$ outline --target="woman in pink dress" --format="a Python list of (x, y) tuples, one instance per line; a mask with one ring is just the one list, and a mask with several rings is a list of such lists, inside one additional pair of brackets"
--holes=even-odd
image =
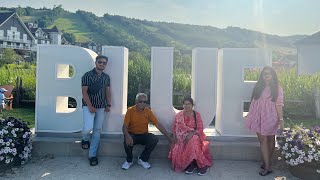
[(275, 136), (280, 125), (281, 130), (283, 127), (283, 114), (282, 110), (283, 102), (283, 91), (279, 84), (278, 79), (276, 73), (273, 68), (267, 66), (262, 69), (259, 79), (254, 88), (252, 94), (251, 98), (251, 102), (248, 115), (246, 121), (246, 127), (257, 134), (260, 143), (260, 147), (262, 159), (261, 171), (259, 173), (262, 177), (272, 173), (271, 166), (271, 160), (275, 147)]
[(203, 126), (202, 118), (198, 112), (193, 111), (193, 107), (194, 103), (192, 98), (185, 98), (183, 101), (183, 111), (176, 114), (172, 133), (177, 137), (177, 143), (172, 145), (169, 154), (169, 158), (172, 162), (173, 169), (177, 172), (185, 171), (188, 174), (192, 174), (198, 168), (198, 175), (205, 175), (206, 171), (212, 164), (211, 156), (209, 149), (209, 142), (205, 140), (206, 136), (203, 132), (204, 127)]

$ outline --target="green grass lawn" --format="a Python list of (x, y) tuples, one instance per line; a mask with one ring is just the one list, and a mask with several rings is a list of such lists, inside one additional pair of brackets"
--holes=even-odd
[(56, 25), (57, 26), (59, 30), (70, 33), (72, 33), (75, 35), (77, 43), (78, 42), (85, 42), (90, 41), (90, 37), (94, 39), (104, 38), (93, 32), (92, 32), (86, 23), (76, 14), (68, 14), (64, 16), (64, 17), (56, 19), (51, 26), (47, 27), (50, 28), (51, 28)]
[(3, 111), (2, 115), (9, 117), (11, 116), (16, 118), (18, 119), (22, 119), (24, 121), (28, 122), (30, 128), (33, 128), (35, 125), (35, 108), (31, 108), (33, 107), (29, 108), (13, 108), (13, 110), (5, 111)]
[(302, 124), (306, 127), (311, 128), (311, 127), (320, 126), (320, 119), (312, 119), (308, 118), (304, 119), (299, 118), (301, 119), (296, 118), (298, 119), (292, 119), (288, 118), (290, 119), (285, 119), (285, 127), (290, 127), (292, 125), (298, 125)]

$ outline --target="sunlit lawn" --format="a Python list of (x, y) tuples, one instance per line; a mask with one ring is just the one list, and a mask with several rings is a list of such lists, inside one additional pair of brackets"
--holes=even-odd
[(7, 110), (9, 111), (4, 110), (2, 114), (2, 116), (10, 117), (10, 116), (14, 117), (18, 119), (22, 119), (24, 121), (28, 122), (30, 128), (33, 128), (35, 125), (35, 108), (31, 107), (27, 107), (29, 108), (13, 108), (13, 110)]

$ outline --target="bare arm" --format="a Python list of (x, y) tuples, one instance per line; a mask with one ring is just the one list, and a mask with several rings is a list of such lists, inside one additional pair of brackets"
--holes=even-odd
[(128, 128), (124, 123), (122, 129), (125, 139), (126, 143), (128, 146), (132, 146), (133, 144), (133, 140), (129, 133), (128, 132)]
[(174, 137), (173, 139), (173, 134), (168, 132), (167, 131), (160, 122), (156, 125), (155, 125), (158, 130), (163, 134), (165, 135), (168, 140), (172, 143), (176, 141)]
[(88, 86), (82, 86), (82, 94), (83, 98), (89, 109), (89, 111), (93, 113), (94, 111), (95, 113), (95, 111), (94, 107), (93, 107), (88, 94), (87, 92), (88, 88)]
[[(106, 97), (107, 105), (112, 105), (111, 104), (111, 90), (110, 86), (107, 86), (106, 89)], [(107, 113), (108, 112), (110, 111), (110, 107), (108, 106), (106, 108)]]
[(279, 123), (280, 121), (280, 129), (283, 129), (284, 127), (283, 112), (282, 105), (276, 105), (276, 107)]

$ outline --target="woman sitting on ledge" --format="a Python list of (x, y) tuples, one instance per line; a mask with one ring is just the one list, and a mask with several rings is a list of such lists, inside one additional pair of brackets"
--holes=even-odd
[(204, 127), (203, 126), (202, 118), (198, 112), (193, 111), (193, 99), (189, 97), (183, 99), (183, 111), (176, 114), (172, 133), (177, 137), (177, 143), (172, 145), (171, 149), (169, 153), (169, 158), (172, 162), (173, 169), (177, 172), (185, 171), (188, 174), (192, 174), (198, 168), (198, 175), (204, 175), (209, 167), (212, 165), (211, 155), (209, 149), (209, 142), (204, 140), (206, 137), (203, 131)]

